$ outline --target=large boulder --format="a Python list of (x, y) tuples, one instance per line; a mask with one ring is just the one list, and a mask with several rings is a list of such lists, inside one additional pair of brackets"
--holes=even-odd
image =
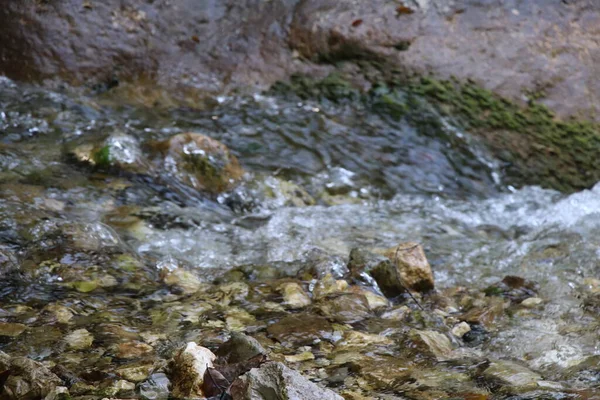
[(95, 2), (72, 0), (57, 2), (29, 2), (6, 0), (0, 11), (0, 73), (16, 79), (35, 80), (59, 77), (73, 83), (109, 87), (133, 80), (150, 90), (135, 90), (133, 95), (146, 97), (151, 101), (164, 101), (164, 95), (156, 95), (154, 87), (171, 88), (170, 95), (184, 102), (194, 102), (199, 92), (215, 92), (242, 87), (266, 86), (295, 72), (324, 71), (323, 62), (356, 61), (375, 61), (385, 69), (474, 81), (513, 100), (523, 102), (533, 98), (540, 100), (562, 116), (575, 115), (597, 120), (600, 113), (600, 85), (597, 59), (600, 55), (597, 27), (600, 23), (600, 3), (590, 0), (577, 1), (547, 0), (520, 3), (482, 0), (391, 2), (384, 0), (361, 2), (350, 0), (297, 0), (204, 2), (200, 8), (195, 0), (183, 0), (178, 2), (134, 0), (124, 5), (118, 0)]

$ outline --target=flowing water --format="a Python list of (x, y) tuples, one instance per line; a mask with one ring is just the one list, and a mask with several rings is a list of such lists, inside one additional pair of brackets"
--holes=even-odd
[[(194, 310), (165, 311), (161, 304), (176, 300), (161, 282), (161, 270), (183, 265), (204, 283), (238, 266), (287, 265), (304, 260), (316, 247), (345, 263), (352, 248), (382, 249), (407, 241), (421, 242), (433, 268), (437, 290), (450, 291), (457, 287), (482, 290), (512, 274), (536, 282), (542, 304), (530, 312), (517, 312), (496, 329), (489, 329), (491, 338), (476, 348), (480, 355), (496, 359), (518, 360), (567, 391), (599, 387), (600, 372), (594, 355), (600, 355), (596, 295), (600, 287), (600, 186), (567, 196), (537, 187), (513, 188), (502, 176), (502, 167), (476, 139), (430, 107), (397, 119), (368, 101), (334, 103), (326, 100), (303, 101), (293, 96), (263, 95), (217, 98), (210, 110), (154, 109), (124, 105), (103, 95), (85, 96), (66, 89), (47, 90), (0, 79), (0, 214), (0, 321), (26, 325), (23, 334), (0, 336), (0, 350), (88, 371), (100, 369), (104, 380), (117, 365), (111, 363), (109, 324), (137, 334), (161, 327), (171, 338), (218, 342), (218, 335), (199, 322), (202, 318), (229, 319), (204, 313), (202, 306), (194, 303)], [(249, 173), (241, 188), (212, 198), (169, 183), (172, 177), (165, 172), (145, 175), (99, 171), (73, 162), (64, 154), (71, 143), (95, 142), (100, 137), (119, 132), (144, 143), (189, 131), (199, 132), (227, 144)], [(65, 349), (64, 335), (76, 328), (85, 328), (94, 335), (96, 349)], [(279, 184), (283, 181), (296, 183), (316, 199), (316, 204), (295, 208)], [(75, 316), (67, 325), (45, 318), (50, 303), (67, 307)], [(258, 188), (270, 187), (274, 194), (267, 198), (256, 195)], [(263, 329), (258, 323), (247, 331)]]

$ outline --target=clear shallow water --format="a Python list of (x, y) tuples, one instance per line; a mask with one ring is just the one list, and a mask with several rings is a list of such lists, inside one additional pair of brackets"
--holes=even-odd
[[(65, 91), (53, 92), (0, 80), (0, 162), (1, 274), (12, 278), (0, 290), (0, 306), (7, 309), (15, 299), (34, 302), (62, 296), (54, 284), (65, 278), (37, 267), (50, 259), (63, 265), (75, 265), (82, 252), (95, 252), (99, 266), (120, 252), (130, 252), (151, 271), (160, 263), (173, 258), (198, 271), (214, 268), (221, 270), (241, 265), (301, 260), (314, 247), (345, 258), (353, 247), (372, 249), (389, 247), (403, 241), (417, 241), (425, 247), (440, 290), (460, 285), (482, 289), (510, 274), (537, 281), (545, 305), (532, 317), (513, 320), (484, 349), (495, 357), (521, 359), (554, 380), (563, 380), (564, 370), (582, 361), (585, 356), (599, 354), (596, 319), (582, 310), (582, 300), (600, 274), (600, 186), (568, 196), (533, 186), (516, 190), (503, 181), (501, 166), (474, 139), (431, 110), (427, 115), (410, 115), (399, 121), (379, 111), (376, 105), (319, 103), (265, 96), (217, 99), (213, 110), (150, 110), (117, 105), (108, 98), (90, 98)], [(179, 132), (196, 131), (227, 143), (250, 173), (249, 184), (267, 182), (275, 176), (299, 183), (317, 199), (317, 206), (285, 207), (285, 196), (260, 202), (250, 211), (233, 211), (226, 206), (228, 195), (217, 201), (172, 190), (157, 173), (145, 177), (102, 173), (69, 163), (63, 151), (72, 141), (85, 142), (117, 131), (126, 133), (142, 142), (163, 139)], [(322, 193), (335, 193), (340, 205), (329, 205)], [(144, 279), (158, 280), (155, 269)], [(94, 302), (110, 301), (97, 294)], [(570, 380), (574, 386), (591, 384)]]

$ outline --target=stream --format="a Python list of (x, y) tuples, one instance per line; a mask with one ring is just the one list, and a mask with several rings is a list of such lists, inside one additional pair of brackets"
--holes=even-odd
[[(309, 378), (349, 398), (422, 399), (445, 398), (592, 398), (600, 383), (600, 351), (598, 339), (600, 300), (600, 186), (569, 195), (533, 186), (515, 189), (503, 175), (503, 165), (456, 122), (428, 106), (398, 119), (369, 100), (335, 102), (270, 93), (216, 98), (206, 110), (145, 108), (128, 105), (107, 94), (82, 94), (70, 88), (47, 89), (0, 79), (0, 351), (15, 356), (26, 356), (54, 369), (58, 364), (78, 378), (70, 389), (71, 397), (118, 396), (157, 398), (148, 391), (176, 347), (192, 340), (213, 350), (226, 340), (230, 331), (243, 331), (271, 349), (274, 360), (285, 360)], [(298, 275), (298, 269), (326, 260), (335, 279), (341, 279), (353, 247), (376, 252), (406, 241), (422, 244), (434, 274), (437, 294), (415, 294), (419, 305), (408, 297), (392, 299), (381, 309), (368, 311), (368, 316), (344, 323), (327, 314), (314, 298), (306, 310), (286, 308), (276, 286), (287, 280), (299, 281), (311, 298), (321, 276)], [(126, 141), (135, 140), (144, 155), (152, 151), (146, 143), (163, 141), (182, 132), (197, 132), (226, 144), (247, 172), (239, 186), (212, 196), (178, 182), (177, 172), (152, 164), (152, 171), (102, 170), (74, 161), (68, 153), (74, 146), (110, 138), (124, 152), (113, 157), (137, 157), (129, 152)], [(320, 338), (315, 344), (283, 339), (269, 327), (301, 312), (326, 315), (336, 336), (355, 331), (387, 339), (344, 346), (340, 339)], [(421, 359), (404, 348), (409, 329), (441, 332), (451, 338), (454, 356), (434, 354)], [(476, 370), (482, 359), (508, 370), (516, 363), (517, 369), (491, 380), (489, 369), (483, 383)], [(463, 314), (476, 309), (493, 312), (498, 297), (507, 301), (503, 310), (489, 318), (468, 320)], [(519, 276), (528, 282), (526, 294), (497, 285), (507, 276)], [(463, 319), (471, 325), (470, 339), (449, 332)], [(390, 310), (403, 310), (412, 314), (405, 320), (384, 318)], [(141, 343), (131, 355), (125, 343)]]

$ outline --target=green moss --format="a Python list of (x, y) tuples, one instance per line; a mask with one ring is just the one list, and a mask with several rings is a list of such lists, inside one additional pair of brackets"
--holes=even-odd
[(600, 125), (587, 121), (560, 121), (545, 105), (534, 102), (522, 107), (470, 82), (463, 84), (426, 78), (410, 85), (408, 89), (410, 93), (424, 96), (434, 102), (442, 112), (459, 118), (472, 133), (476, 133), (487, 139), (488, 146), (502, 159), (509, 164), (507, 171), (508, 175), (519, 183), (537, 184), (567, 192), (587, 188), (600, 180), (600, 171), (597, 167), (596, 155), (600, 147)]
[(99, 149), (94, 151), (92, 155), (93, 160), (96, 166), (102, 168), (109, 167), (110, 165), (110, 150), (109, 146), (103, 146), (103, 147)]
[(293, 93), (304, 99), (314, 99), (325, 98), (331, 101), (338, 102), (349, 99), (353, 100), (360, 99), (360, 93), (352, 84), (339, 73), (333, 73), (321, 80), (301, 75), (293, 75), (288, 82), (281, 82), (277, 83), (271, 88), (271, 92), (278, 94), (286, 94)]
[(293, 93), (304, 99), (326, 99), (337, 102), (348, 100), (369, 102), (376, 111), (386, 113), (397, 119), (408, 116), (418, 129), (425, 123), (428, 129), (433, 129), (442, 122), (428, 115), (427, 107), (431, 107), (452, 118), (469, 132), (483, 138), (488, 147), (497, 158), (504, 162), (504, 171), (510, 184), (517, 186), (533, 184), (566, 192), (575, 191), (590, 187), (600, 180), (600, 169), (596, 160), (600, 145), (600, 125), (589, 121), (571, 120), (559, 120), (546, 106), (535, 101), (543, 92), (533, 93), (528, 97), (532, 100), (527, 106), (518, 105), (471, 82), (459, 82), (455, 80), (441, 80), (425, 77), (409, 81), (397, 78), (396, 75), (377, 78), (387, 81), (389, 85), (376, 82), (368, 95), (361, 94), (342, 73), (334, 73), (322, 80), (296, 75), (289, 82), (276, 84), (271, 91), (280, 94)]

